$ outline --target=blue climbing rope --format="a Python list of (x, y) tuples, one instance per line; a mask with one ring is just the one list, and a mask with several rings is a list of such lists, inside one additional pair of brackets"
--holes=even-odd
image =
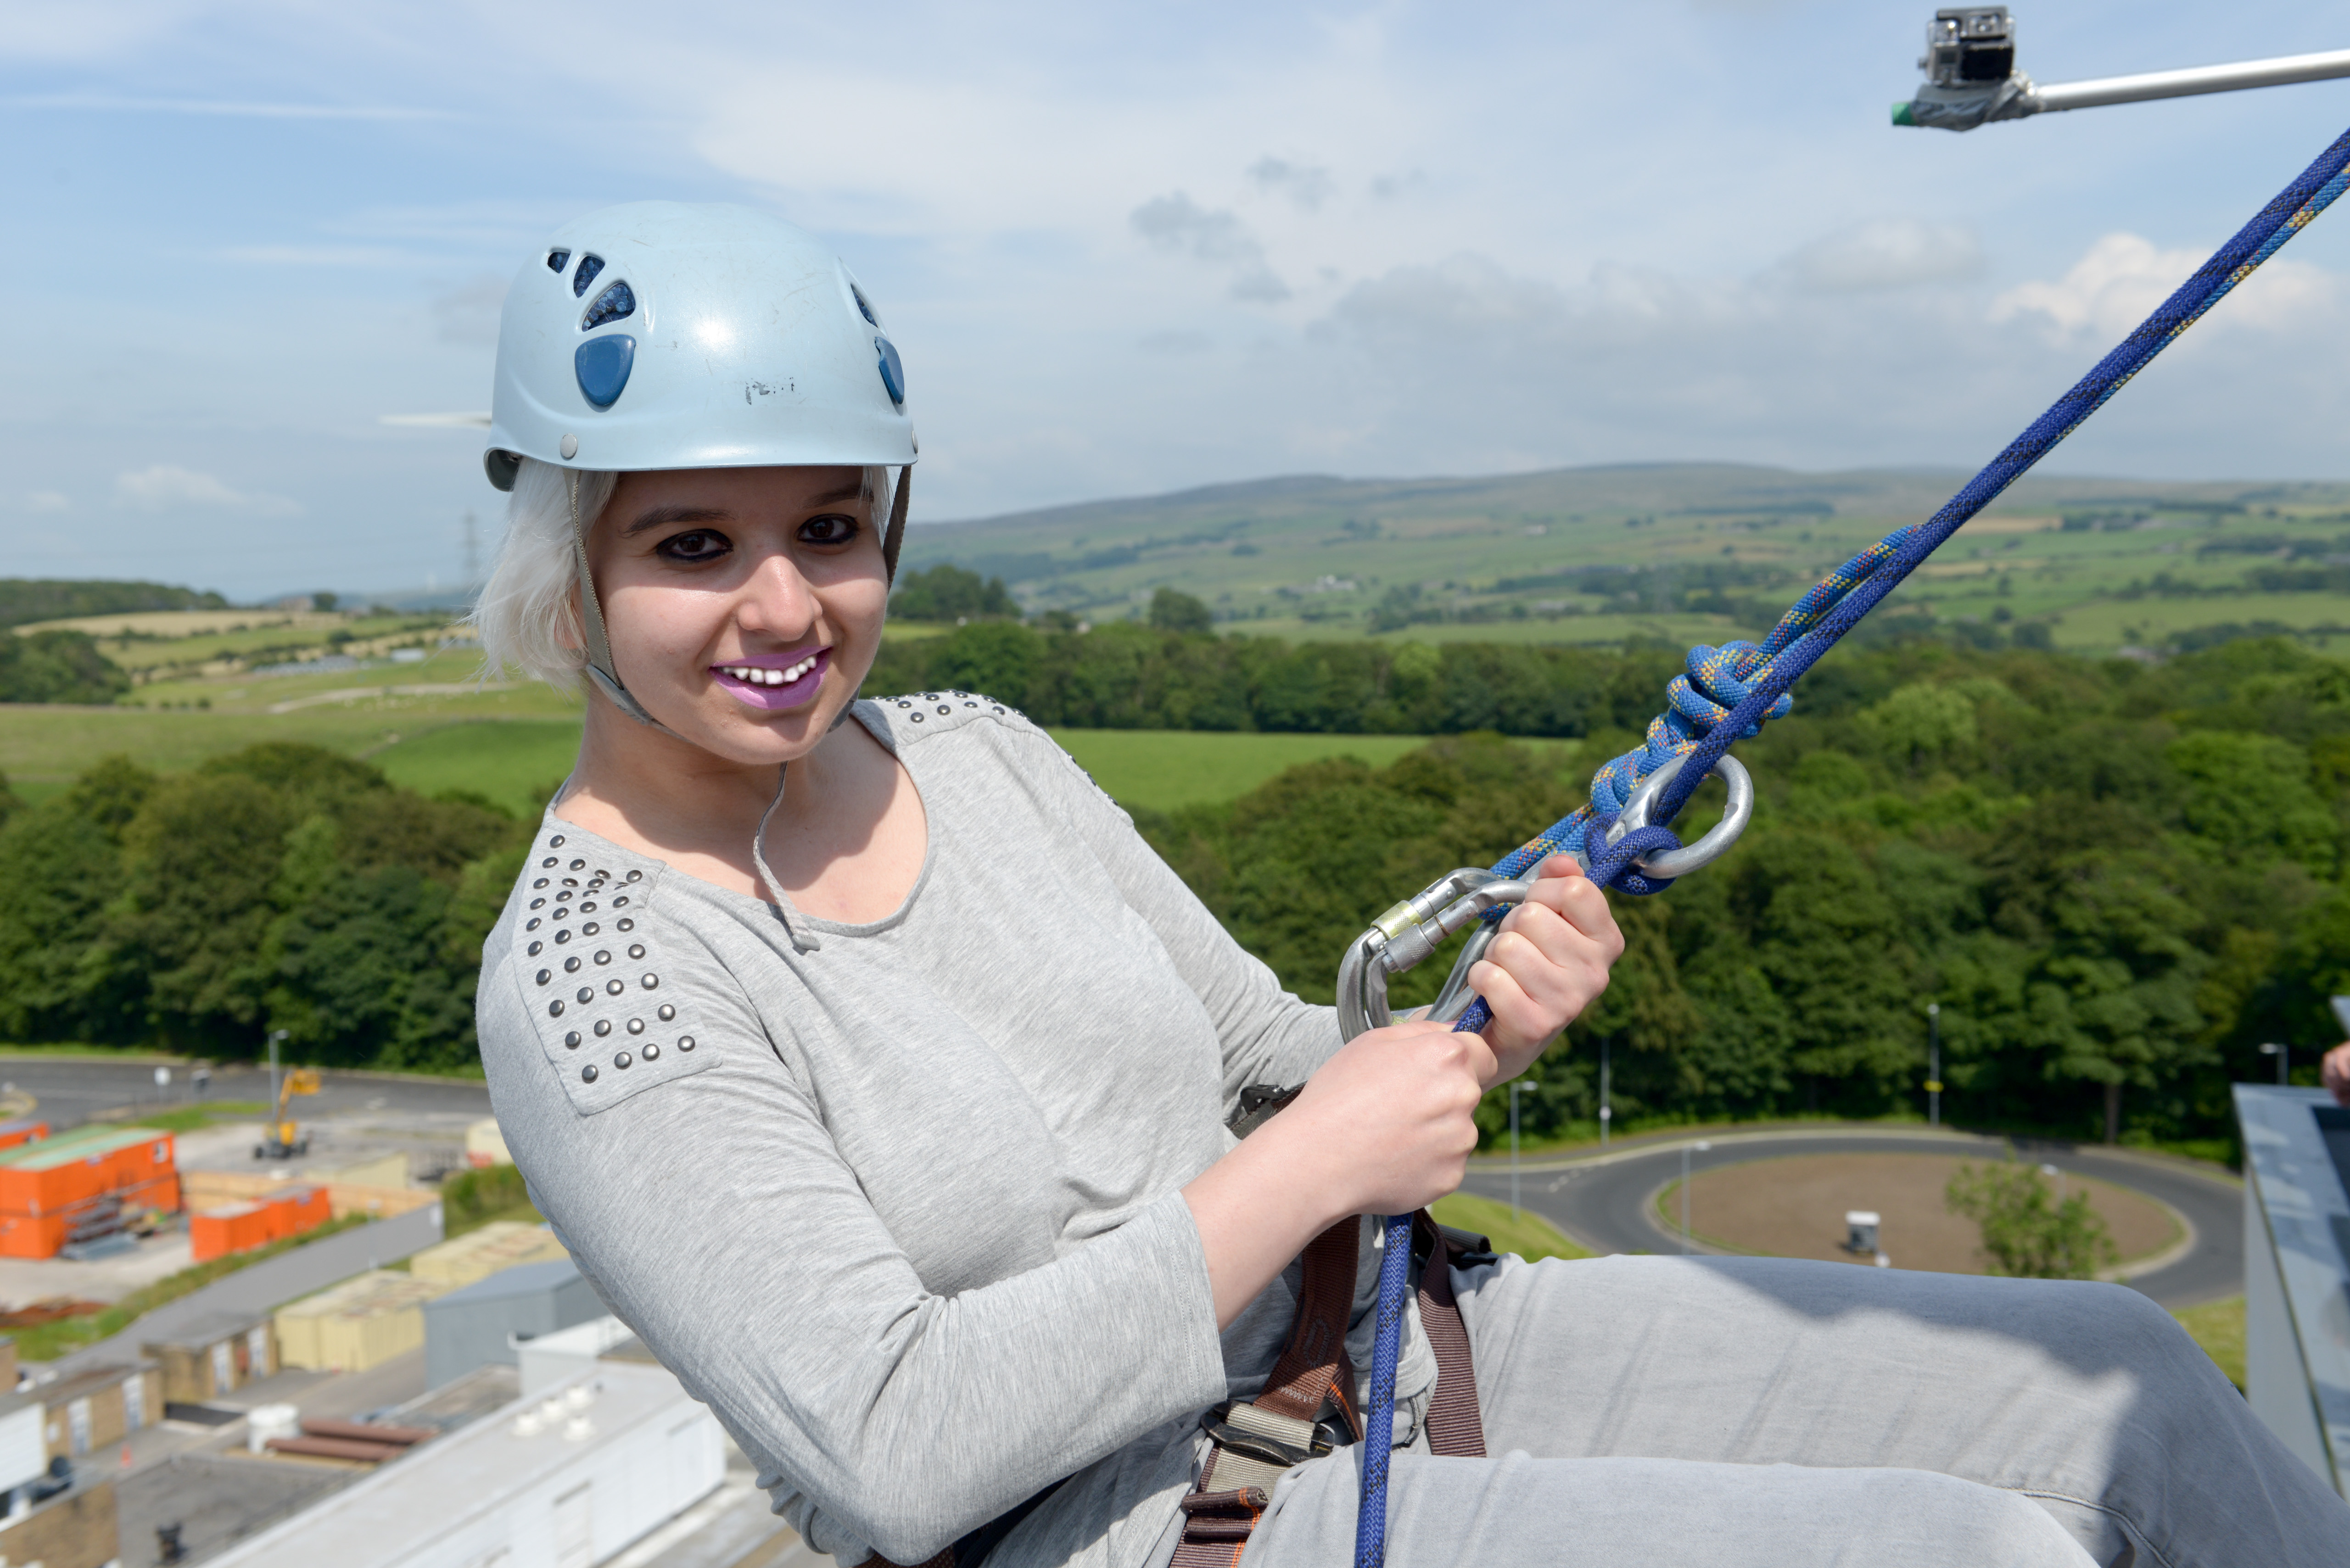
[[(1584, 852), (1589, 877), (1600, 886), (1639, 896), (1659, 892), (1671, 882), (1641, 875), (1634, 862), (1680, 846), (1669, 824), (1734, 741), (1757, 735), (1762, 724), (1791, 711), (1791, 685), (1937, 548), (2064, 439), (2168, 345), (2334, 202), (2350, 183), (2350, 132), (2345, 132), (2109, 354), (1926, 523), (1896, 530), (1842, 565), (1789, 609), (1761, 645), (1740, 641), (1692, 649), (1685, 672), (1668, 684), (1668, 710), (1648, 726), (1642, 746), (1612, 761), (1594, 777), (1590, 801), (1494, 866), (1495, 877), (1523, 877), (1550, 854)], [(1355, 1568), (1383, 1568), (1395, 1377), (1408, 1282), (1409, 1217), (1386, 1217)], [(1604, 836), (1640, 781), (1677, 755), (1689, 760), (1664, 787), (1648, 826), (1607, 844)], [(1492, 1016), (1481, 996), (1460, 1018), (1458, 1031), (1480, 1031)]]

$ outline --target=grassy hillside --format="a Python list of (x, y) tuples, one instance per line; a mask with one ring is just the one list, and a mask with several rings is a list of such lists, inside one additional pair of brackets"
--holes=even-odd
[[(1611, 644), (1638, 634), (1684, 642), (1758, 632), (1818, 576), (1895, 525), (1924, 520), (1964, 481), (1959, 472), (1806, 473), (1724, 463), (1571, 469), (1496, 478), (1382, 483), (1303, 476), (915, 528), (905, 556), (917, 567), (948, 560), (1006, 580), (1030, 611), (1061, 609), (1096, 620), (1127, 616), (1160, 585), (1195, 594), (1235, 628), (1294, 637), (1472, 638)], [(2264, 624), (2324, 638), (2350, 633), (2350, 484), (2173, 483), (2038, 477), (2017, 485), (1895, 597), (1946, 620), (2043, 628), (2054, 647), (2090, 650), (2157, 644), (2196, 628)]]

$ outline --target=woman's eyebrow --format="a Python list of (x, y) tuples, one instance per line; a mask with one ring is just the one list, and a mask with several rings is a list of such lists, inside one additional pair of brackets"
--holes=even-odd
[(647, 531), (681, 524), (706, 524), (731, 520), (731, 514), (723, 510), (687, 506), (658, 507), (640, 515), (622, 531), (622, 537), (629, 538)]
[[(653, 509), (640, 515), (622, 530), (622, 538), (631, 538), (644, 532), (683, 524), (707, 524), (731, 521), (733, 514), (721, 509), (688, 506), (670, 506)], [(809, 498), (806, 504), (811, 508), (863, 497), (866, 491), (862, 479)]]

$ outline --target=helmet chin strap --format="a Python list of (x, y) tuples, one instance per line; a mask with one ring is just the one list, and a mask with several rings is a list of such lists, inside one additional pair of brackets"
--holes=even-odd
[(598, 690), (621, 711), (638, 722), (683, 740), (648, 712), (621, 682), (615, 669), (600, 605), (589, 566), (578, 503), (579, 475), (576, 470), (567, 475), (572, 535), (586, 643), (586, 672)]
[[(578, 507), (579, 473), (575, 469), (567, 476), (572, 537), (586, 641), (586, 672), (597, 689), (625, 715), (660, 732), (683, 739), (651, 715), (624, 686), (614, 665), (605, 623), (586, 551), (584, 528)], [(911, 463), (901, 468), (882, 545), (887, 580), (893, 583), (909, 508)]]

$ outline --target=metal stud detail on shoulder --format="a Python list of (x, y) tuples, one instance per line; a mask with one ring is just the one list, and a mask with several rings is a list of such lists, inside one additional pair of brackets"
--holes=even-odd
[(657, 988), (660, 982), (658, 974), (649, 972), (642, 977), (641, 983), (643, 988), (650, 991)]
[(624, 1051), (617, 1053), (614, 1058), (614, 1064), (617, 1069), (625, 1070), (632, 1064), (632, 1059), (629, 1052)]
[(689, 1034), (681, 1037), (678, 1043), (678, 1049), (681, 1052), (690, 1053), (695, 1049), (696, 1042), (694, 1037)]
[(583, 1066), (580, 1075), (582, 1082), (592, 1084), (596, 1082), (598, 1076), (598, 1070), (595, 1064), (589, 1064)]
[(617, 922), (619, 929), (625, 932), (634, 929), (634, 922), (632, 919), (623, 918)]

